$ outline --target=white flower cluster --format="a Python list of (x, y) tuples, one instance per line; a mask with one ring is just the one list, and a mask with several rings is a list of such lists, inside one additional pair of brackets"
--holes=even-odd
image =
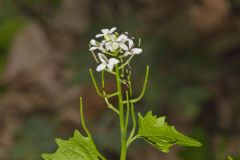
[[(89, 50), (95, 55), (96, 50), (98, 53), (98, 58), (101, 62), (100, 66), (99, 64), (96, 70), (99, 72), (105, 69), (112, 71), (115, 65), (119, 63), (129, 62), (134, 55), (139, 54), (142, 52), (142, 48), (135, 48), (135, 46), (133, 40), (135, 38), (129, 38), (127, 32), (124, 33), (119, 35), (116, 31), (117, 27), (114, 27), (110, 29), (101, 29), (102, 33), (96, 35), (96, 38), (101, 39), (99, 40), (92, 39), (90, 42), (90, 48)], [(109, 57), (110, 55), (110, 58), (106, 58)]]

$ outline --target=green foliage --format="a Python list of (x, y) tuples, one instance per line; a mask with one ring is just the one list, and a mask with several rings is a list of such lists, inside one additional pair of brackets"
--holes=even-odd
[(232, 160), (234, 159), (230, 156), (228, 156), (228, 160)]
[(56, 139), (56, 144), (57, 142), (59, 148), (58, 149), (55, 153), (51, 154), (43, 154), (42, 157), (46, 160), (71, 160), (99, 160), (99, 153), (94, 143), (91, 138), (92, 137), (86, 136), (88, 137), (83, 136), (79, 131), (75, 130), (74, 135), (73, 137), (68, 140), (66, 140)]
[(169, 126), (165, 121), (165, 117), (162, 117), (158, 118), (155, 116), (153, 116), (151, 111), (149, 111), (144, 118), (140, 113), (138, 114), (139, 122), (139, 130), (138, 135), (146, 141), (151, 144), (158, 149), (165, 153), (169, 152), (170, 147), (174, 145), (187, 146), (197, 147), (201, 146), (201, 143), (197, 141), (178, 132), (174, 127), (175, 126)]

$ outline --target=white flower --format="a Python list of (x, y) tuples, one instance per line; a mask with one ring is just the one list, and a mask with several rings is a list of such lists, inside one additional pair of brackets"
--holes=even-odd
[(112, 52), (118, 49), (118, 44), (114, 42), (110, 41), (106, 42), (105, 46), (107, 51), (111, 51)]
[(124, 56), (132, 55), (139, 54), (143, 51), (142, 50), (141, 48), (134, 48), (124, 53)]
[(117, 39), (118, 44), (120, 48), (126, 51), (127, 49), (128, 51), (128, 48), (126, 44), (124, 44), (127, 40), (128, 42), (128, 38), (127, 35), (123, 34), (121, 34)]
[(128, 39), (127, 35), (123, 34), (121, 34), (117, 39), (118, 42), (121, 43), (125, 43)]
[(108, 42), (106, 42), (105, 47), (106, 45), (106, 50), (113, 52), (119, 48), (120, 48), (126, 51), (127, 49), (128, 51), (128, 48), (126, 44), (124, 44), (128, 39), (128, 37), (126, 35), (122, 34), (118, 37), (114, 36), (116, 35), (110, 37)]
[(139, 54), (143, 51), (142, 50), (141, 48), (133, 48), (134, 45), (133, 40), (129, 39), (128, 40), (128, 51), (124, 53), (124, 56), (132, 55)]
[(90, 42), (90, 43), (92, 46), (92, 48), (91, 46), (89, 50), (92, 51), (98, 49), (99, 44), (100, 43), (95, 40), (93, 38)]
[(90, 41), (90, 45), (92, 45), (89, 50), (89, 51), (93, 51), (97, 49), (101, 50), (103, 52), (107, 51), (103, 48), (104, 43), (102, 42), (100, 43), (93, 39)]
[(129, 39), (128, 42), (128, 46), (130, 50), (132, 48), (134, 44), (132, 39)]
[(104, 29), (100, 30), (103, 32), (101, 34), (97, 34), (96, 37), (97, 38), (104, 36), (108, 36), (112, 34), (117, 28), (115, 27), (111, 28), (110, 30), (108, 29)]
[[(134, 42), (134, 37), (130, 38), (127, 32), (122, 33), (118, 34), (114, 31), (118, 28), (114, 27), (110, 29), (102, 29), (101, 31), (102, 33), (96, 35), (97, 38), (102, 37), (100, 41), (93, 39), (90, 42), (90, 46), (89, 50), (92, 52), (96, 51), (94, 50), (99, 50), (98, 56), (100, 60), (101, 64), (97, 66), (97, 71), (101, 71), (105, 69), (112, 70), (113, 70), (114, 66), (114, 65), (119, 63), (119, 58), (127, 57), (130, 56), (130, 60), (134, 55), (140, 54), (143, 50), (139, 47), (135, 47)], [(118, 56), (113, 58), (108, 59), (105, 55)], [(139, 44), (140, 46), (140, 41)]]
[(107, 66), (108, 70), (112, 71), (115, 64), (118, 64), (120, 61), (114, 58), (110, 58), (109, 61), (107, 58), (104, 54), (100, 53), (98, 53), (98, 56), (101, 62), (102, 62), (101, 64), (97, 66), (96, 70), (99, 72), (103, 70), (104, 70)]

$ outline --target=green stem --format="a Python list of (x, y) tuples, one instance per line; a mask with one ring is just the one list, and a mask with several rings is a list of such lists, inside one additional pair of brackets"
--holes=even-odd
[[(128, 127), (129, 115), (130, 105), (131, 104), (127, 103), (127, 109), (126, 113), (125, 126), (125, 133), (127, 136), (127, 131)], [(128, 91), (126, 91), (126, 98), (129, 103), (129, 98)]]
[(82, 125), (84, 130), (88, 136), (92, 139), (92, 137), (89, 131), (86, 126), (83, 113), (83, 106), (82, 97), (80, 97), (80, 113)]
[(134, 141), (139, 138), (141, 137), (137, 135), (135, 136), (130, 139), (128, 139), (127, 143), (127, 147)]
[[(105, 101), (107, 105), (107, 107), (115, 112), (119, 115), (119, 111), (108, 101), (108, 98), (104, 98)], [(103, 93), (105, 95), (106, 95), (104, 90)]]
[[(106, 92), (104, 96), (103, 92), (102, 94), (99, 89), (96, 81), (92, 71), (90, 68), (89, 70), (91, 77), (93, 83), (97, 93), (100, 97), (106, 98), (110, 98), (115, 96), (119, 93), (117, 92), (111, 94), (108, 94), (107, 96)], [(101, 83), (104, 84), (104, 83), (105, 82)]]
[[(91, 140), (92, 142), (93, 140), (93, 139), (89, 131), (86, 126), (84, 118), (83, 110), (83, 106), (82, 97), (80, 97), (80, 112), (81, 120), (83, 128), (87, 135)], [(108, 160), (99, 152), (98, 151), (98, 156), (103, 160)]]
[[(104, 72), (105, 71), (102, 71), (101, 79), (102, 83), (102, 87), (104, 99), (107, 105), (107, 107), (111, 109), (118, 114), (119, 114), (119, 112), (108, 100), (108, 96), (112, 96), (110, 95), (106, 95), (105, 88)], [(115, 95), (114, 93), (113, 95)]]
[(102, 154), (98, 152), (98, 156), (103, 160), (107, 160)]
[(129, 64), (131, 60), (134, 56), (135, 55), (131, 55), (127, 61), (118, 68), (120, 69), (124, 67), (128, 64)]
[(97, 59), (95, 54), (92, 50), (92, 54), (96, 62), (99, 63), (98, 59)]
[(118, 95), (119, 109), (120, 122), (121, 138), (121, 153), (120, 160), (126, 160), (126, 150), (127, 152), (126, 137), (125, 128), (124, 119), (124, 115), (123, 102), (122, 93), (120, 77), (119, 68), (117, 64), (116, 66), (116, 79), (117, 89), (119, 93)]
[(114, 75), (116, 74), (116, 73), (107, 69), (103, 69), (106, 71)]
[(127, 145), (128, 144), (127, 146), (131, 143), (128, 142), (131, 141), (135, 134), (136, 126), (136, 118), (135, 114), (134, 107), (133, 103), (131, 103), (131, 112), (133, 124), (133, 128), (132, 129), (129, 137), (127, 141)]
[(117, 57), (116, 56), (116, 55), (109, 52), (104, 52), (107, 54), (111, 56)]
[[(135, 103), (142, 99), (142, 97), (143, 97), (146, 90), (147, 80), (148, 82), (149, 70), (149, 66), (147, 66), (146, 71), (145, 78), (143, 86), (143, 88), (140, 94), (137, 98), (133, 99), (130, 100), (130, 103)], [(126, 102), (128, 101), (123, 101), (124, 104), (128, 103)]]
[[(131, 104), (131, 112), (133, 124), (133, 128), (132, 129), (129, 137), (127, 141), (127, 147), (131, 144), (134, 139), (135, 141), (134, 134), (135, 136), (136, 124), (136, 118), (134, 109), (134, 105), (132, 101), (131, 103), (129, 99), (128, 102), (129, 103)], [(132, 86), (130, 77), (128, 77), (129, 92), (131, 97), (132, 97)]]

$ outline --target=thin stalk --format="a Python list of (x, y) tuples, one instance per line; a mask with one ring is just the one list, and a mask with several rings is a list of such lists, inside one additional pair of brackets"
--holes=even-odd
[(106, 95), (105, 93), (106, 98), (110, 98), (118, 95), (118, 92), (116, 92), (114, 93)]
[(103, 69), (106, 71), (114, 75), (116, 75), (116, 73), (107, 69)]
[(92, 139), (92, 137), (89, 131), (86, 126), (83, 113), (83, 106), (82, 97), (80, 97), (80, 112), (81, 120), (83, 128), (87, 135), (88, 136)]
[(98, 95), (102, 97), (104, 97), (104, 96), (100, 91), (98, 87), (97, 83), (95, 79), (91, 69), (89, 69), (90, 74), (95, 88)]
[[(127, 109), (126, 113), (125, 126), (125, 133), (127, 136), (127, 131), (128, 127), (129, 115), (130, 105), (131, 104), (127, 103)], [(126, 98), (129, 103), (129, 98), (128, 91), (126, 91)]]
[(103, 160), (107, 160), (102, 154), (98, 152), (98, 156)]
[(103, 53), (105, 53), (111, 56), (116, 56), (116, 55), (106, 51)]
[(134, 56), (135, 55), (132, 55), (126, 60), (127, 61), (118, 68), (120, 69), (129, 64), (131, 60)]
[[(107, 98), (104, 98), (104, 99), (106, 103), (108, 108), (112, 110), (119, 115), (119, 113), (118, 109), (117, 109), (109, 102)], [(103, 92), (105, 93), (104, 90)]]
[[(104, 96), (103, 92), (102, 94), (99, 89), (96, 81), (92, 71), (90, 68), (89, 70), (91, 77), (93, 83), (96, 91), (99, 96), (105, 98), (110, 98), (115, 96), (119, 93), (117, 92), (111, 94), (108, 94), (107, 96), (106, 92)], [(103, 81), (102, 86), (104, 83)]]
[(120, 124), (121, 136), (121, 153), (120, 160), (126, 160), (126, 153), (127, 149), (126, 142), (126, 137), (125, 130), (124, 117), (123, 100), (122, 93), (120, 77), (119, 68), (117, 64), (116, 66), (116, 79), (117, 89), (119, 93), (118, 95), (119, 109)]
[[(134, 105), (132, 101), (131, 103), (128, 99), (128, 103), (132, 104), (131, 105), (131, 114), (133, 123), (133, 127), (131, 131), (130, 135), (127, 141), (127, 146), (131, 145), (129, 144), (134, 140), (133, 136), (134, 138), (136, 127), (136, 118), (134, 109)], [(131, 82), (130, 77), (128, 78), (129, 90), (130, 96), (132, 96), (132, 86)]]
[(99, 63), (98, 59), (96, 57), (95, 53), (93, 51), (91, 52), (96, 62)]
[(106, 103), (108, 108), (111, 109), (118, 114), (119, 114), (119, 112), (108, 100), (109, 95), (106, 95), (105, 88), (105, 84), (104, 71), (102, 71), (101, 79), (103, 92), (104, 99)]
[(130, 139), (128, 139), (127, 143), (127, 147), (134, 141), (139, 138), (141, 137), (138, 135), (137, 135), (135, 136)]
[(104, 75), (104, 71), (103, 69), (101, 76), (102, 85), (102, 89), (105, 90), (105, 84)]
[(136, 127), (136, 118), (135, 114), (134, 107), (133, 103), (131, 103), (131, 112), (133, 123), (133, 127), (131, 131), (130, 135), (127, 141), (127, 148), (135, 139), (139, 138), (137, 136), (133, 136), (135, 135)]
[[(91, 140), (92, 142), (93, 140), (93, 139), (89, 131), (86, 126), (84, 118), (83, 110), (83, 106), (82, 97), (80, 97), (80, 112), (81, 120), (83, 128), (87, 135)], [(99, 152), (98, 151), (98, 156), (103, 160), (108, 160)]]
[[(130, 138), (129, 136), (130, 139), (134, 136), (136, 128), (136, 118), (134, 109), (134, 105), (133, 102), (129, 102), (131, 101), (127, 102), (131, 104), (131, 112), (133, 124), (133, 126), (132, 130), (130, 134)], [(130, 77), (131, 78), (130, 76), (128, 80), (129, 87), (130, 97), (132, 97), (132, 85)]]
[[(142, 99), (142, 97), (143, 97), (146, 90), (147, 82), (148, 82), (149, 70), (149, 66), (147, 66), (146, 71), (145, 78), (142, 90), (140, 94), (137, 98), (133, 99), (130, 100), (130, 103), (135, 103)], [(125, 104), (128, 102), (126, 101), (122, 102)]]

